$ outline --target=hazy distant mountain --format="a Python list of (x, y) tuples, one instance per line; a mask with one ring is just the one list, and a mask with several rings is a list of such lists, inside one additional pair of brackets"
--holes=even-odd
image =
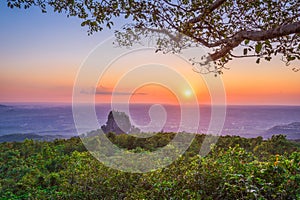
[(61, 135), (45, 135), (31, 134), (8, 134), (10, 135), (6, 135), (0, 136), (0, 142), (20, 142), (25, 140), (26, 139), (30, 139), (44, 141), (49, 141), (60, 138), (66, 138)]
[(293, 122), (293, 123), (281, 125), (278, 125), (271, 128), (266, 131), (266, 136), (269, 137), (272, 135), (277, 134), (283, 134), (288, 136), (288, 139), (300, 139), (300, 122)]
[(5, 104), (0, 104), (0, 109), (9, 110), (10, 110), (14, 107), (13, 106), (3, 105)]

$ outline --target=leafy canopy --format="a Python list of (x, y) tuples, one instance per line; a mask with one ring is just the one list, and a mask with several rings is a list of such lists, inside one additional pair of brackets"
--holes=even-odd
[[(126, 24), (122, 30), (116, 32), (117, 37), (120, 45), (130, 45), (139, 40), (141, 35), (146, 35), (155, 33), (159, 34), (157, 41), (157, 49), (166, 52), (179, 52), (183, 49), (195, 46), (200, 45), (210, 48), (210, 52), (207, 56), (203, 57), (201, 62), (193, 62), (199, 65), (198, 71), (203, 73), (210, 72), (220, 73), (226, 63), (234, 58), (257, 57), (256, 63), (259, 63), (262, 58), (268, 61), (277, 54), (281, 54), (283, 60), (287, 65), (292, 61), (300, 58), (300, 2), (293, 0), (250, 0), (246, 1), (238, 0), (227, 1), (223, 0), (199, 0), (195, 1), (181, 0), (176, 1), (168, 0), (153, 0), (149, 1), (143, 0), (139, 1), (131, 0), (123, 1), (85, 0), (7, 0), (8, 7), (27, 8), (37, 6), (45, 13), (50, 7), (56, 12), (64, 12), (68, 17), (71, 16), (79, 17), (82, 21), (81, 25), (89, 28), (89, 34), (99, 31), (106, 27), (111, 28), (114, 24), (114, 20), (119, 17), (126, 18), (130, 18), (130, 23)], [(242, 55), (237, 55), (232, 51), (237, 47), (243, 47)], [(208, 67), (204, 67), (210, 60), (215, 64), (213, 68)], [(293, 68), (294, 72), (300, 69)]]
[[(146, 173), (129, 173), (115, 170), (108, 167), (93, 157), (85, 148), (79, 137), (75, 137), (67, 140), (56, 140), (49, 142), (26, 140), (22, 142), (10, 142), (0, 143), (0, 199), (121, 199), (236, 199), (300, 199), (300, 193), (300, 168), (300, 144), (289, 141), (282, 135), (275, 135), (264, 141), (262, 137), (252, 138), (244, 138), (237, 136), (221, 136), (216, 144), (211, 147), (211, 152), (205, 157), (199, 156), (199, 151), (206, 136), (197, 134), (188, 151), (174, 162), (167, 167)], [(138, 138), (125, 134), (110, 133), (108, 136), (112, 142), (125, 150), (129, 153), (154, 151), (163, 146), (167, 145), (176, 133), (159, 133), (153, 137), (147, 138)], [(116, 157), (121, 162), (126, 162), (125, 158), (107, 153), (108, 156)], [(99, 151), (105, 150), (102, 145), (97, 145)], [(90, 141), (95, 143), (95, 136), (90, 136)], [(135, 162), (128, 163), (132, 168), (136, 167)], [(146, 166), (148, 160), (144, 158)]]

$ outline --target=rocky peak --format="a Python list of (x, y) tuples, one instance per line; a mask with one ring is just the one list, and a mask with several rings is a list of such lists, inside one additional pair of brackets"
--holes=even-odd
[(102, 131), (105, 133), (113, 132), (117, 134), (128, 133), (139, 133), (140, 131), (138, 128), (132, 125), (128, 116), (125, 112), (114, 111), (114, 110), (109, 112), (107, 121), (105, 125), (101, 126)]

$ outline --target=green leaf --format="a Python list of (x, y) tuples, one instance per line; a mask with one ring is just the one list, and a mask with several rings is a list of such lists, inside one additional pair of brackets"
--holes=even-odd
[(244, 43), (245, 43), (245, 45), (249, 44), (249, 42), (250, 42), (247, 38)]
[(287, 60), (290, 61), (295, 60), (295, 57), (293, 56), (287, 56)]
[(272, 57), (268, 56), (264, 58), (266, 59), (264, 60), (270, 61)]
[(270, 45), (270, 41), (268, 39), (267, 41), (266, 39), (265, 44)]
[(255, 47), (255, 51), (256, 53), (260, 53), (260, 52), (262, 48), (262, 43), (258, 42)]
[(126, 19), (130, 16), (130, 13), (128, 11), (125, 16), (125, 20)]

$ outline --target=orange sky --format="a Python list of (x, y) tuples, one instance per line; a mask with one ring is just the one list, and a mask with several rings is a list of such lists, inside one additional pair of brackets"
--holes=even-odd
[[(62, 15), (49, 13), (45, 15), (36, 10), (31, 9), (30, 12), (22, 10), (9, 10), (1, 1), (0, 10), (1, 15), (0, 22), (1, 30), (0, 37), (1, 41), (0, 50), (0, 102), (71, 102), (74, 83), (78, 70), (93, 48), (107, 38), (114, 32), (106, 30), (89, 37), (81, 27), (78, 19), (66, 18)], [(197, 97), (199, 103), (210, 103), (210, 92), (218, 93), (216, 86), (211, 81), (209, 87), (204, 79), (214, 80), (211, 75), (201, 75), (192, 71), (192, 67), (176, 57), (165, 55), (157, 55), (153, 56), (148, 52), (130, 54), (121, 58), (113, 63), (110, 67), (99, 79), (95, 85), (86, 85), (83, 89), (89, 93), (97, 87), (96, 101), (106, 103), (111, 101), (111, 92), (115, 92), (113, 101), (152, 102), (175, 103), (180, 100), (187, 104), (195, 101), (193, 97)], [(221, 77), (226, 93), (226, 100), (228, 104), (255, 104), (300, 105), (300, 72), (296, 73), (291, 70), (292, 66), (288, 67), (277, 57), (270, 62), (262, 62), (258, 66), (253, 59), (241, 59), (232, 61), (228, 64), (229, 70), (225, 70)], [(128, 72), (134, 65), (142, 68)], [(109, 50), (103, 47), (102, 51), (109, 54)], [(86, 77), (87, 80), (94, 75), (92, 70), (91, 75)], [(14, 24), (6, 20), (7, 19), (13, 20)], [(99, 55), (99, 60), (106, 58)], [(299, 67), (299, 62), (294, 65)]]
[[(269, 63), (255, 64), (253, 60), (238, 60), (230, 63), (230, 70), (226, 70), (221, 77), (224, 84), (228, 104), (275, 104), (280, 105), (284, 104), (293, 105), (299, 105), (300, 101), (300, 74), (293, 72), (290, 68), (285, 67), (283, 63), (274, 61)], [(56, 61), (42, 63), (31, 61), (24, 59), (23, 63), (29, 62), (28, 66), (21, 69), (13, 61), (10, 63), (11, 67), (5, 68), (1, 68), (0, 79), (1, 102), (71, 102), (73, 85), (79, 67), (71, 61), (66, 61), (60, 64), (60, 60)], [(135, 85), (134, 80), (138, 81), (153, 76), (157, 76), (155, 69), (150, 75), (151, 69), (150, 65), (148, 72), (136, 72), (131, 75), (131, 82), (125, 79), (115, 92), (122, 92), (123, 95), (115, 95), (115, 99), (121, 102), (130, 97), (130, 102), (144, 102), (176, 103), (177, 100), (176, 95), (182, 95), (188, 103), (189, 97), (185, 95), (187, 89), (183, 88), (178, 84), (176, 89), (176, 81), (169, 80), (170, 83), (174, 85), (172, 90), (155, 84), (141, 85)], [(195, 73), (189, 66), (182, 67), (178, 67), (180, 72), (186, 76), (200, 103), (206, 104), (210, 102), (209, 92), (202, 76), (208, 76)], [(124, 65), (114, 67), (112, 72), (108, 72), (99, 82), (97, 90), (104, 90), (111, 93), (120, 78), (121, 74), (117, 74), (115, 70), (119, 68), (124, 69)], [(98, 93), (95, 97), (97, 102), (106, 103), (111, 101), (111, 95)], [(159, 74), (163, 77), (168, 77), (168, 71)], [(176, 64), (168, 67), (176, 68)], [(138, 94), (130, 95), (133, 91)], [(50, 65), (56, 65), (53, 69)], [(156, 70), (160, 66), (154, 66)], [(137, 87), (135, 91), (131, 89)], [(123, 93), (129, 93), (127, 96)]]
[[(232, 66), (230, 70), (225, 72), (223, 78), (226, 89), (227, 97), (228, 102), (232, 102), (236, 104), (277, 104), (300, 105), (300, 74), (291, 70), (292, 67), (287, 67), (278, 57), (269, 62), (264, 62), (259, 65), (255, 63), (253, 59), (241, 60), (233, 61), (230, 65)], [(299, 62), (292, 64), (294, 65), (299, 64)]]

